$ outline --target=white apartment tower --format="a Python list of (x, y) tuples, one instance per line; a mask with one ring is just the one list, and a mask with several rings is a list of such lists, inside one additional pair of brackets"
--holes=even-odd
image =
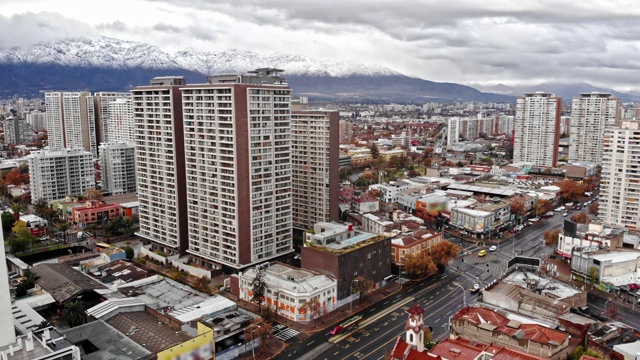
[(264, 68), (245, 75), (222, 75), (209, 77), (207, 84), (189, 85), (182, 88), (186, 167), (186, 201), (188, 208), (189, 253), (195, 263), (208, 267), (224, 266), (240, 269), (292, 252), (291, 118), (291, 90), (279, 74), (282, 70)]
[(102, 178), (102, 186), (103, 192), (113, 195), (136, 192), (136, 176), (135, 155), (136, 149), (134, 142), (113, 142), (99, 145), (100, 159), (99, 159)]
[(53, 92), (45, 94), (45, 104), (47, 116), (49, 145), (51, 150), (68, 148), (70, 149), (81, 148), (91, 153), (97, 158), (97, 142), (95, 124), (95, 115), (93, 98), (89, 92)]
[(603, 151), (599, 216), (606, 224), (620, 224), (628, 228), (636, 229), (640, 228), (640, 181), (640, 121), (623, 121), (620, 127), (606, 128), (603, 139)]
[(460, 126), (460, 118), (456, 117), (448, 118), (447, 137), (447, 148), (451, 148), (453, 145), (458, 144), (461, 131)]
[(0, 279), (3, 279), (0, 282), (0, 330), (2, 334), (0, 337), (0, 349), (11, 344), (15, 344), (16, 340), (14, 324), (14, 318), (12, 308), (12, 301), (9, 286), (9, 281), (4, 241), (4, 233), (0, 231)]
[(131, 123), (133, 120), (132, 109), (128, 109), (129, 113), (122, 113), (127, 109), (117, 105), (113, 111), (116, 111), (116, 115), (120, 115), (119, 120), (111, 121), (111, 112), (112, 112), (111, 104), (116, 101), (121, 100), (131, 100), (131, 94), (127, 92), (98, 92), (94, 94), (94, 101), (96, 113), (97, 134), (98, 144), (102, 143), (124, 141), (129, 141), (116, 138), (110, 138), (110, 131), (122, 132), (118, 128), (114, 126), (125, 119), (131, 119)]
[(293, 228), (301, 230), (307, 230), (313, 228), (314, 223), (338, 221), (339, 199), (339, 145), (338, 128), (340, 124), (338, 111), (306, 110), (292, 111), (291, 120), (291, 145), (293, 198)]
[(572, 99), (572, 105), (570, 125), (570, 136), (569, 155), (568, 159), (570, 162), (587, 161), (598, 163), (602, 163), (602, 156), (603, 146), (602, 137), (606, 127), (614, 127), (619, 125), (620, 115), (620, 100), (607, 93), (595, 93), (582, 93), (579, 97)]
[(109, 140), (105, 142), (135, 142), (135, 128), (133, 118), (133, 103), (131, 98), (119, 98), (108, 104), (108, 112), (109, 116), (107, 122), (105, 139)]
[(60, 150), (38, 151), (28, 156), (29, 170), (32, 201), (35, 204), (39, 199), (43, 199), (48, 202), (49, 201), (61, 199), (67, 196), (73, 196), (82, 195), (86, 190), (95, 188), (94, 165), (94, 158), (93, 154), (82, 149), (62, 149)]
[(184, 141), (182, 105), (180, 98), (180, 87), (185, 85), (184, 77), (159, 77), (151, 80), (150, 86), (137, 87), (132, 91), (133, 101), (133, 114), (136, 130), (135, 134), (136, 150), (135, 158), (140, 222), (139, 236), (151, 241), (154, 247), (167, 253), (185, 255), (188, 247), (186, 215), (187, 215), (185, 186)]
[(562, 99), (551, 93), (537, 92), (528, 93), (517, 99), (514, 126), (514, 139), (513, 162), (531, 162), (539, 166), (548, 166), (555, 167), (558, 160), (558, 152), (560, 133), (560, 119), (562, 107)]
[(32, 142), (34, 138), (33, 130), (30, 124), (24, 119), (17, 117), (9, 117), (4, 120), (4, 124), (5, 144), (22, 144)]
[(47, 129), (46, 113), (40, 112), (33, 112), (25, 115), (27, 122), (31, 125), (34, 130), (38, 130)]

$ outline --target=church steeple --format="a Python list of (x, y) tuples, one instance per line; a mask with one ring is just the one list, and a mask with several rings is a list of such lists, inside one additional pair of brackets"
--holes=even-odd
[(423, 331), (425, 327), (423, 317), (424, 310), (416, 303), (414, 306), (407, 310), (409, 316), (405, 326), (406, 334), (406, 343), (415, 347), (418, 352), (424, 352), (424, 333)]

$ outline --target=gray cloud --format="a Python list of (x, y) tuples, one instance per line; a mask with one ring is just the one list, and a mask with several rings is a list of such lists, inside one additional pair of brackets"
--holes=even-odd
[(66, 18), (59, 14), (43, 12), (39, 14), (29, 12), (8, 17), (0, 15), (0, 34), (1, 38), (0, 47), (6, 48), (33, 45), (44, 41), (48, 41), (64, 39), (72, 37), (97, 35), (99, 33), (95, 29), (87, 24), (81, 22)]
[(407, 0), (400, 2), (389, 0), (332, 0), (314, 1), (280, 0), (135, 0), (172, 17), (145, 24), (117, 20), (117, 11), (113, 12), (110, 22), (91, 27), (55, 14), (39, 17), (26, 13), (24, 17), (0, 18), (0, 30), (14, 26), (26, 34), (12, 42), (17, 43), (46, 34), (45, 38), (70, 36), (86, 30), (125, 39), (145, 41), (159, 45), (187, 45), (211, 51), (230, 49), (296, 53), (312, 57), (333, 57), (342, 60), (377, 63), (405, 73), (437, 81), (499, 83), (535, 82), (548, 80), (587, 81), (599, 85), (626, 87), (637, 87), (640, 66), (637, 55), (640, 48), (640, 8), (633, 0), (539, 0), (535, 1), (471, 0), (455, 0), (455, 7), (450, 0)]

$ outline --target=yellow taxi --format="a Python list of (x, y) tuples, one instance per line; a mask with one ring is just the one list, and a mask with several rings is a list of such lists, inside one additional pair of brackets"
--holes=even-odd
[(487, 255), (487, 250), (481, 250), (478, 254), (479, 257), (482, 257)]

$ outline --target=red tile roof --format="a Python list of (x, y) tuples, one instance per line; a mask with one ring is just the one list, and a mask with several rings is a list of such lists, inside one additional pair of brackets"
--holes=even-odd
[(466, 307), (454, 315), (451, 319), (464, 319), (478, 326), (485, 323), (492, 325), (496, 327), (493, 331), (501, 332), (512, 337), (519, 333), (519, 338), (541, 343), (546, 343), (555, 342), (559, 344), (563, 343), (568, 336), (568, 334), (562, 332), (547, 328), (541, 325), (535, 324), (518, 324), (517, 328), (508, 325), (510, 320), (502, 315), (489, 309), (469, 307)]
[(454, 340), (447, 338), (428, 351), (431, 354), (449, 359), (454, 357), (456, 360), (475, 359), (480, 355), (481, 355), (485, 346), (472, 346), (467, 342), (460, 339)]

